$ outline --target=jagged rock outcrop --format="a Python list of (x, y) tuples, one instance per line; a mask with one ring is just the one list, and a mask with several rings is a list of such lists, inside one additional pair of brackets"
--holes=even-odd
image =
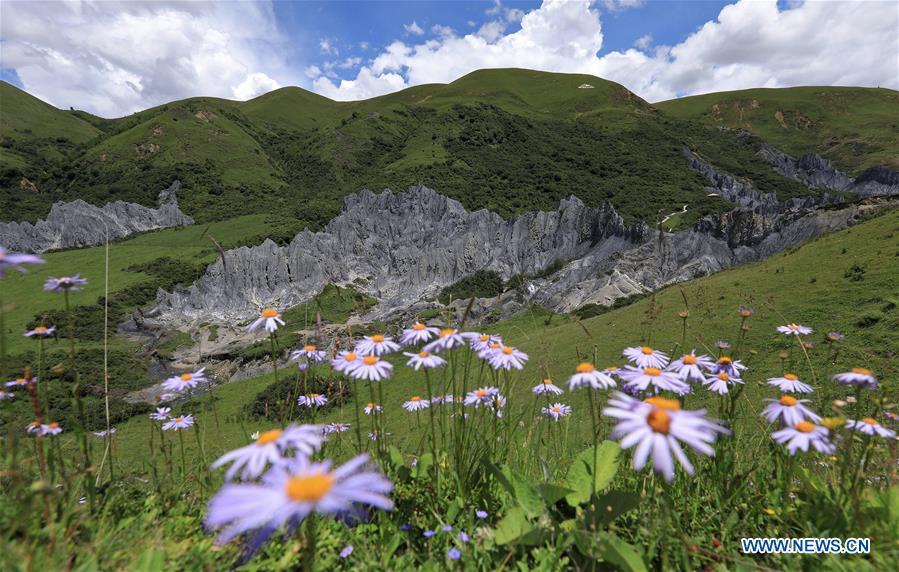
[(80, 199), (70, 202), (58, 202), (53, 205), (46, 219), (33, 224), (28, 222), (0, 222), (0, 246), (12, 251), (37, 253), (64, 248), (92, 246), (105, 243), (107, 227), (110, 240), (120, 239), (134, 233), (164, 228), (194, 224), (193, 219), (182, 213), (178, 206), (176, 195), (181, 186), (180, 181), (175, 181), (169, 188), (162, 191), (159, 196), (159, 207), (155, 209), (136, 204), (119, 201), (109, 203), (102, 207), (93, 206)]

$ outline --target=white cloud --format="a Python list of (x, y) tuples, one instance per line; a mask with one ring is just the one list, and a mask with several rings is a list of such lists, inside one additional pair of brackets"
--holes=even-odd
[(305, 68), (304, 73), (308, 78), (313, 79), (317, 78), (323, 74), (322, 70), (316, 65), (312, 65)]
[(420, 36), (424, 34), (424, 30), (418, 25), (416, 21), (414, 21), (410, 24), (403, 26), (406, 31), (410, 34)]
[(321, 53), (334, 56), (339, 55), (339, 51), (337, 47), (332, 44), (330, 40), (324, 38), (319, 41), (319, 46)]
[[(708, 22), (676, 46), (659, 46), (648, 53), (634, 49), (597, 56), (603, 41), (600, 13), (588, 3), (545, 0), (542, 6), (523, 15), (520, 29), (507, 34), (494, 25), (460, 37), (443, 29), (437, 37), (415, 45), (397, 41), (387, 46), (369, 65), (361, 68), (356, 80), (335, 83), (327, 80), (317, 81), (315, 88), (325, 95), (342, 100), (378, 95), (413, 85), (436, 82), (447, 83), (479, 68), (518, 67), (560, 72), (586, 73), (617, 81), (647, 100), (657, 101), (682, 95), (762, 86), (779, 87), (802, 85), (877, 85), (899, 88), (899, 72), (897, 10), (892, 2), (806, 2), (781, 11), (776, 0), (741, 0), (722, 9), (716, 20)], [(640, 38), (637, 45), (643, 50), (650, 50), (651, 36)], [(640, 3), (630, 0), (617, 1), (615, 7), (631, 7)], [(501, 5), (497, 3), (489, 10), (499, 15)]]
[(453, 37), (455, 35), (455, 31), (451, 27), (442, 25), (433, 25), (431, 29), (432, 33), (443, 38)]
[(634, 43), (635, 47), (641, 50), (645, 50), (650, 47), (652, 43), (652, 39), (653, 39), (651, 34), (646, 34), (638, 38)]
[(608, 11), (619, 11), (627, 9), (639, 7), (645, 4), (645, 0), (603, 0), (602, 3)]
[(338, 68), (343, 69), (349, 69), (357, 66), (361, 64), (363, 58), (357, 57), (347, 57), (344, 61), (337, 65)]
[(281, 85), (287, 75), (285, 62), (275, 55), (283, 39), (278, 32), (270, 4), (231, 3), (223, 4), (167, 2), (90, 3), (86, 2), (1, 2), (0, 9), (2, 48), (0, 52), (0, 66), (15, 69), (25, 88), (31, 93), (59, 107), (74, 106), (106, 117), (123, 115), (158, 104), (197, 95), (248, 98)]

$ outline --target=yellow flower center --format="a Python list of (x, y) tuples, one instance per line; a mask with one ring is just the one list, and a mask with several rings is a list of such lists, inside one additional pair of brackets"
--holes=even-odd
[(314, 393), (309, 396), (314, 399), (320, 397), (320, 394)]
[(641, 352), (645, 355), (650, 355), (654, 352), (653, 348), (646, 346), (641, 347)]
[(560, 412), (560, 407), (558, 406), (553, 406), (552, 409), (553, 412), (558, 413)]
[(478, 339), (482, 342), (486, 342), (490, 340), (490, 336), (488, 335), (481, 335)]
[(45, 333), (49, 330), (47, 328), (42, 326), (37, 326), (39, 327), (34, 328), (34, 332), (39, 333)]
[(479, 389), (475, 391), (475, 395), (478, 397), (483, 397), (487, 395), (487, 391), (483, 389)]
[(344, 356), (344, 360), (349, 362), (350, 361), (354, 361), (359, 357), (353, 352), (349, 352)]
[(175, 422), (179, 422), (179, 423), (183, 421), (185, 419), (182, 417), (178, 417), (174, 419)]
[[(48, 428), (51, 429), (56, 429), (60, 426), (59, 425), (57, 422), (53, 422), (53, 423), (48, 424)], [(876, 422), (875, 423), (876, 425)]]
[(183, 381), (190, 381), (192, 378), (192, 374), (188, 373), (187, 373), (180, 375), (180, 379)]
[(488, 345), (490, 346), (487, 346), (491, 349), (498, 349), (502, 347), (500, 343), (495, 342)]
[(784, 378), (789, 380), (794, 381), (798, 380), (798, 377), (796, 375), (792, 374), (784, 374)]
[(864, 375), (871, 375), (871, 371), (869, 369), (863, 368), (852, 368), (852, 373)]
[(365, 356), (363, 359), (364, 364), (370, 366), (376, 364), (379, 360), (379, 358), (375, 356)]
[(799, 326), (795, 324), (791, 324), (787, 326), (790, 330), (795, 331), (799, 329)]
[(683, 356), (682, 361), (685, 365), (694, 365), (697, 363), (697, 359), (695, 355), (689, 354)]
[(716, 377), (721, 380), (724, 381), (728, 381), (730, 378), (729, 374), (725, 372), (720, 372)]
[(740, 312), (741, 317), (747, 317), (751, 316), (751, 314), (750, 310), (746, 309), (741, 309)]
[(553, 385), (553, 383), (551, 379), (545, 379), (541, 382), (545, 385), (550, 386), (548, 385)]
[(671, 418), (669, 414), (666, 410), (659, 408), (653, 408), (647, 416), (647, 423), (654, 432), (664, 434), (668, 434), (670, 430)]
[(719, 363), (724, 364), (729, 364), (733, 362), (732, 358), (725, 356), (724, 356), (719, 359)]
[(502, 349), (502, 353), (506, 355), (510, 355), (513, 353), (514, 349), (511, 347), (505, 347)]
[(303, 349), (307, 352), (312, 352), (316, 351), (316, 346), (312, 345), (305, 345)]
[(426, 358), (430, 356), (431, 355), (430, 352), (426, 351), (422, 351), (417, 355), (421, 358)]
[(368, 402), (367, 407), (373, 409), (375, 406), (375, 404), (373, 403), (369, 403)]
[(657, 408), (674, 411), (678, 411), (682, 408), (678, 400), (662, 398), (663, 397), (651, 397), (644, 400), (645, 403), (652, 405)]
[(446, 328), (441, 330), (439, 335), (442, 339), (443, 338), (453, 335), (455, 332), (455, 330), (451, 328)]
[(421, 331), (427, 328), (426, 327), (425, 325), (421, 323), (414, 323), (411, 329), (412, 329), (416, 331)]
[(788, 406), (791, 407), (797, 405), (798, 401), (793, 397), (788, 395), (784, 395), (779, 399), (779, 403), (784, 406)]
[(801, 432), (805, 433), (809, 433), (813, 431), (815, 427), (813, 423), (806, 421), (802, 421), (795, 424), (795, 429)]
[(278, 312), (273, 308), (267, 308), (261, 312), (261, 317), (266, 318), (274, 318), (278, 316)]
[(311, 502), (320, 500), (331, 490), (334, 480), (334, 476), (330, 474), (320, 472), (314, 474), (290, 477), (285, 486), (285, 493), (292, 501), (299, 502)]
[(410, 401), (417, 402), (421, 400), (420, 396), (414, 396), (410, 398)]
[(645, 375), (651, 376), (653, 377), (658, 376), (661, 374), (661, 370), (658, 368), (652, 367), (648, 367), (643, 370)]
[(385, 341), (385, 337), (384, 336), (380, 334), (376, 334), (376, 335), (371, 336), (371, 341), (375, 342), (376, 343), (381, 343)]
[(257, 445), (263, 446), (275, 442), (279, 438), (283, 431), (276, 429), (261, 433), (257, 441)]
[(576, 372), (581, 374), (585, 373), (589, 373), (594, 371), (594, 366), (589, 363), (585, 362), (578, 365), (576, 369)]
[(874, 419), (870, 417), (862, 418), (862, 422), (867, 423), (867, 424), (876, 426), (880, 424)]

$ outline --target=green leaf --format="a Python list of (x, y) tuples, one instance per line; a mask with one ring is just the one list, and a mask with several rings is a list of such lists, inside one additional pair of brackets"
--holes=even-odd
[(541, 495), (544, 501), (548, 505), (553, 505), (567, 495), (573, 492), (573, 490), (564, 486), (552, 483), (544, 483), (537, 486), (537, 488)]
[(163, 572), (165, 563), (165, 554), (164, 550), (153, 548), (148, 548), (139, 556), (130, 569), (136, 572)]
[(586, 520), (595, 525), (597, 529), (602, 528), (614, 521), (619, 516), (631, 510), (639, 505), (640, 498), (637, 494), (619, 491), (611, 491), (597, 497), (595, 501), (595, 513), (593, 509), (588, 510), (585, 516)]
[(485, 463), (487, 468), (510, 495), (518, 506), (524, 509), (528, 516), (536, 516), (545, 512), (545, 507), (542, 496), (539, 491), (528, 482), (527, 479), (515, 473), (506, 465), (498, 466), (491, 463)]
[(636, 548), (614, 535), (606, 533), (599, 533), (599, 554), (602, 559), (610, 563), (627, 572), (646, 572), (647, 568)]
[(405, 466), (404, 458), (403, 458), (402, 454), (397, 447), (391, 446), (388, 451), (390, 460), (396, 469)]
[(618, 443), (611, 441), (605, 441), (596, 448), (595, 456), (597, 464), (596, 471), (593, 466), (594, 458), (594, 448), (592, 447), (584, 451), (577, 456), (571, 466), (566, 477), (566, 485), (574, 491), (566, 495), (566, 501), (572, 506), (577, 506), (589, 500), (594, 490), (599, 491), (606, 487), (613, 480), (618, 468), (618, 454), (620, 450)]
[(429, 475), (429, 472), (433, 464), (433, 458), (431, 454), (427, 453), (418, 458), (418, 462), (412, 470), (413, 478), (421, 478)]
[(497, 525), (496, 530), (495, 541), (500, 545), (508, 544), (517, 541), (534, 530), (534, 525), (528, 521), (525, 511), (519, 507), (513, 507)]

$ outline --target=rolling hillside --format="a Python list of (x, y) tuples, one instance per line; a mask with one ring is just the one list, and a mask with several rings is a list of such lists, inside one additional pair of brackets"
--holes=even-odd
[[(809, 194), (807, 187), (778, 175), (756, 154), (762, 140), (748, 140), (670, 111), (661, 112), (619, 85), (592, 76), (503, 69), (477, 71), (449, 84), (422, 85), (366, 101), (336, 102), (298, 88), (283, 88), (246, 102), (199, 97), (162, 105), (123, 118), (107, 120), (81, 112), (65, 112), (44, 106), (92, 136), (49, 144), (48, 152), (35, 153), (34, 145), (4, 133), (1, 143), (5, 158), (0, 176), (0, 212), (5, 220), (34, 220), (46, 214), (53, 201), (80, 198), (99, 204), (118, 199), (152, 205), (158, 192), (177, 177), (185, 184), (180, 200), (184, 212), (202, 222), (255, 213), (276, 213), (315, 228), (337, 213), (342, 196), (361, 189), (404, 188), (419, 181), (461, 201), (469, 209), (488, 208), (506, 215), (530, 210), (555, 208), (559, 200), (574, 193), (593, 206), (610, 200), (626, 218), (653, 221), (690, 203), (690, 209), (680, 224), (689, 224), (702, 215), (728, 209), (727, 202), (705, 193), (706, 179), (689, 168), (682, 151), (689, 148), (761, 190), (785, 198)], [(4, 83), (1, 114), (31, 119), (24, 102), (38, 101)], [(871, 154), (888, 153), (886, 143)]]
[(899, 169), (899, 92), (882, 88), (823, 87), (798, 87), (778, 89), (755, 89), (700, 95), (657, 103), (656, 107), (673, 118), (701, 121), (706, 124), (747, 130), (792, 154), (818, 153), (832, 161), (836, 167), (852, 174), (857, 174), (867, 168), (882, 164)]

